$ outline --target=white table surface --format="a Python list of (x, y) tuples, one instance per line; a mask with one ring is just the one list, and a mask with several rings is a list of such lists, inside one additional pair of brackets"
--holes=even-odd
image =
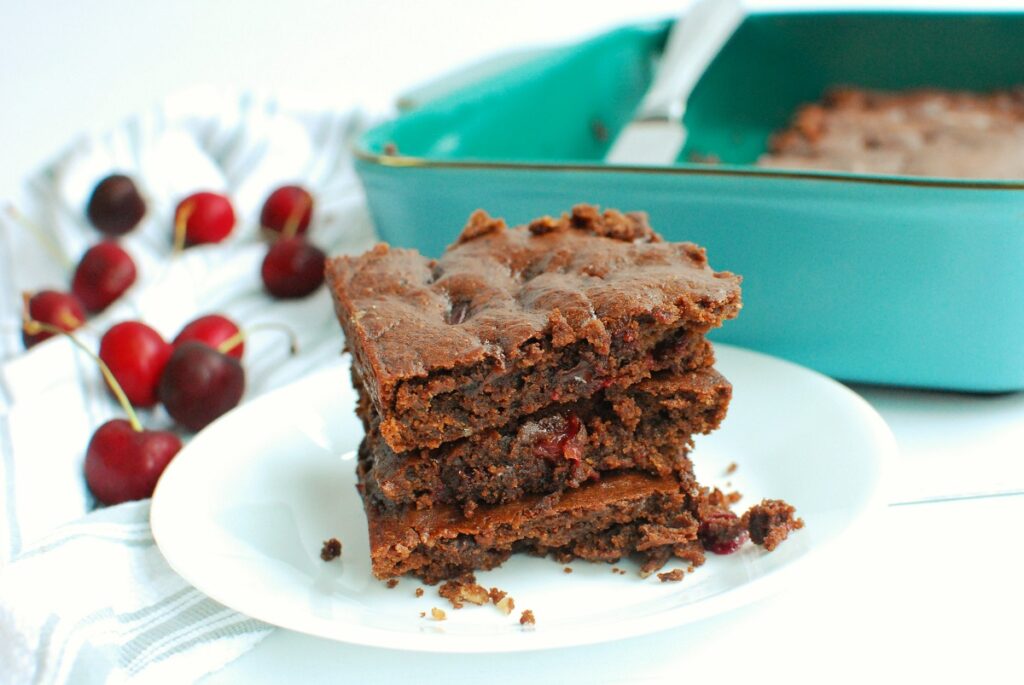
[[(889, 502), (874, 544), (855, 550), (816, 579), (758, 604), (680, 629), (609, 644), (520, 655), (434, 655), (348, 646), (279, 630), (250, 653), (203, 681), (208, 684), (291, 682), (677, 682), (700, 677), (749, 682), (776, 672), (794, 683), (910, 678), (912, 682), (1024, 681), (1019, 649), (1024, 633), (1024, 544), (1024, 395), (976, 396), (856, 387), (880, 411), (895, 431), (902, 453), (891, 469)], [(257, 87), (285, 93), (314, 91), (343, 107), (358, 103), (378, 112), (404, 89), (495, 51), (567, 40), (626, 20), (666, 15), (686, 4), (685, 0), (567, 3), (533, 0), (514, 2), (266, 2), (182, 0), (172, 3), (111, 0), (101, 3), (0, 1), (0, 123), (4, 164), (0, 165), (0, 198), (14, 195), (21, 180), (83, 130), (102, 130), (175, 90), (202, 83)], [(1024, 9), (1021, 3), (991, 2), (985, 4)]]

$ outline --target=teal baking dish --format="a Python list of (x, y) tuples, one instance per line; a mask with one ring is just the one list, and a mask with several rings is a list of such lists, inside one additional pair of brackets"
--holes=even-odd
[(367, 132), (356, 145), (357, 166), (379, 233), (386, 241), (436, 255), (453, 239), (472, 210), (481, 207), (514, 223), (563, 211), (579, 201), (648, 212), (653, 226), (671, 240), (691, 240), (707, 247), (713, 266), (743, 274), (745, 307), (740, 317), (715, 333), (715, 339), (769, 352), (849, 381), (981, 392), (1024, 389), (1024, 180), (1015, 182), (766, 170), (752, 165), (772, 131), (784, 125), (800, 103), (818, 98), (827, 87), (838, 84), (893, 89), (925, 86), (982, 90), (1024, 85), (1024, 14), (832, 12), (749, 15), (704, 74), (689, 100), (684, 121), (689, 135), (680, 160), (712, 152), (724, 163), (713, 165), (680, 162), (668, 167), (611, 166), (601, 162), (613, 132), (626, 123), (648, 84), (669, 24), (630, 26), (540, 56), (427, 103)]

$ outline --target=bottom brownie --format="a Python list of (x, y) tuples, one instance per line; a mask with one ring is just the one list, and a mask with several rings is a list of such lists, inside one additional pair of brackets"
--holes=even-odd
[(631, 555), (641, 562), (641, 575), (653, 573), (675, 556), (693, 567), (703, 564), (706, 551), (721, 555), (736, 552), (749, 540), (770, 552), (804, 524), (791, 505), (781, 500), (761, 500), (740, 517), (729, 508), (740, 497), (700, 486), (693, 476), (692, 463), (684, 457), (685, 467), (667, 477), (636, 471), (622, 471), (560, 494), (530, 496), (515, 502), (478, 507), (471, 517), (454, 505), (438, 505), (424, 510), (411, 506), (401, 510), (384, 509), (364, 494), (363, 499), (368, 521), (372, 573), (382, 580), (412, 573), (430, 584), (501, 565), (512, 553), (523, 552), (542, 556), (551, 555), (563, 563), (573, 559), (612, 562)]
[(514, 551), (543, 555), (551, 554), (563, 561), (576, 558), (597, 561), (614, 561), (633, 554), (640, 558), (645, 572), (653, 572), (674, 555), (695, 566), (704, 562), (703, 548), (699, 539), (700, 522), (691, 511), (696, 485), (689, 476), (682, 484), (675, 476), (657, 477), (638, 472), (620, 472), (554, 497), (532, 496), (516, 502), (478, 508), (473, 517), (467, 518), (457, 506), (441, 505), (426, 509), (409, 508), (399, 513), (384, 511), (365, 498), (370, 534), (371, 563), (374, 576), (384, 579), (411, 573), (430, 583), (501, 565)]

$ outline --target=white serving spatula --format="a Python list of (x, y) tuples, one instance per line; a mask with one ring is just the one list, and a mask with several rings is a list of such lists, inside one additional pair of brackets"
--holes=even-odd
[(617, 136), (605, 158), (609, 164), (652, 165), (671, 165), (676, 159), (686, 139), (682, 121), (687, 99), (702, 74), (740, 24), (745, 14), (739, 0), (698, 0), (684, 17), (677, 20), (671, 30), (653, 81), (632, 120)]

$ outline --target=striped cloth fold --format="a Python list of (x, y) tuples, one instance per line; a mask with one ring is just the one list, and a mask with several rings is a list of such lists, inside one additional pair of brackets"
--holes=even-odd
[(25, 549), (0, 575), (0, 624), (4, 639), (0, 641), (0, 671), (14, 678), (10, 682), (41, 683), (190, 682), (219, 667), (248, 650), (271, 631), (272, 627), (226, 608), (191, 587), (169, 568), (153, 541), (148, 522), (149, 501), (139, 501), (101, 510), (63, 526)]
[[(120, 300), (80, 330), (83, 341), (96, 350), (100, 334), (116, 321), (141, 318), (170, 339), (191, 318), (210, 312), (225, 313), (245, 327), (268, 320), (289, 325), (298, 333), (300, 353), (289, 358), (285, 341), (269, 332), (246, 342), (247, 399), (290, 382), (330, 362), (341, 352), (341, 341), (326, 289), (300, 301), (274, 302), (263, 293), (258, 268), (266, 249), (259, 236), (258, 217), (261, 201), (272, 188), (284, 182), (299, 182), (311, 188), (318, 201), (311, 236), (326, 252), (361, 251), (372, 242), (372, 229), (351, 163), (350, 142), (365, 123), (360, 113), (288, 108), (267, 97), (206, 90), (183, 93), (105, 135), (85, 138), (30, 182), (16, 205), (49, 238), (43, 242), (22, 223), (0, 215), (0, 660), (0, 683), (103, 683), (190, 682), (238, 657), (270, 633), (272, 627), (234, 612), (200, 593), (170, 569), (151, 537), (148, 500), (98, 509), (83, 480), (82, 463), (88, 438), (101, 423), (120, 414), (92, 361), (59, 337), (23, 352), (19, 333), (20, 291), (69, 287), (69, 263), (101, 236), (86, 223), (82, 209), (95, 180), (116, 169), (135, 176), (148, 200), (149, 212), (141, 227), (121, 241), (140, 267), (140, 281)], [(173, 258), (169, 232), (178, 198), (199, 189), (221, 190), (232, 198), (239, 220), (227, 243), (193, 248)], [(141, 411), (142, 422), (152, 429), (173, 427), (165, 411)]]

